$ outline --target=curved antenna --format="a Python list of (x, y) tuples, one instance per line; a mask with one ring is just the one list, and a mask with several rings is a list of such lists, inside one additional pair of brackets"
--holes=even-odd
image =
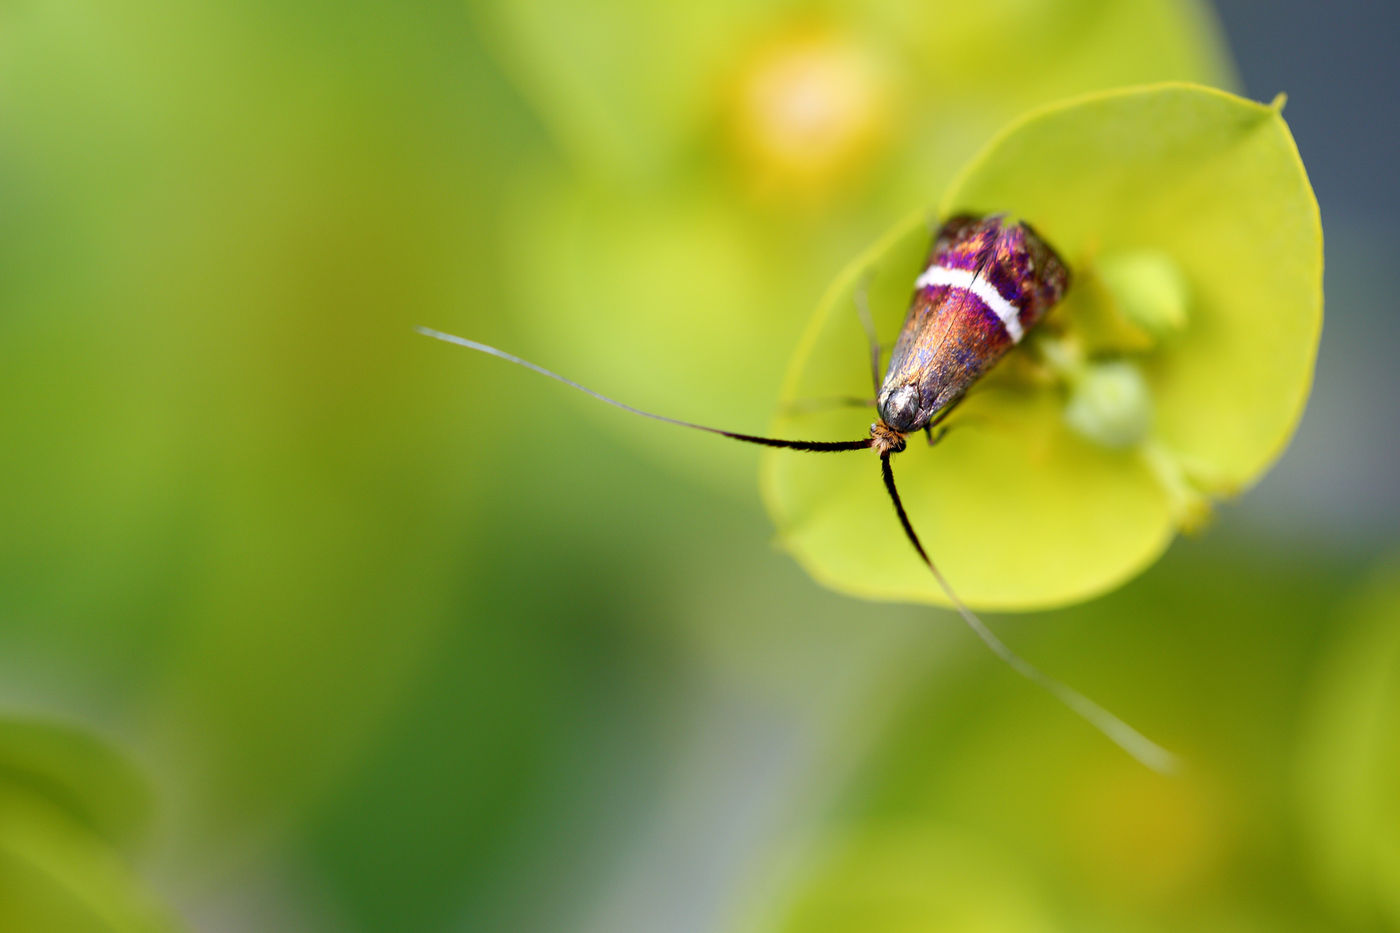
[(968, 626), (991, 650), (1014, 670), (1049, 692), (1143, 765), (1160, 773), (1172, 773), (1178, 765), (1176, 756), (1147, 738), (1120, 719), (1083, 695), (1047, 675), (1012, 651), (961, 600), (927, 554), (912, 526), (896, 488), (891, 465), (892, 449), (881, 452), (881, 464), (884, 483), (907, 537), (942, 589)]
[(598, 400), (634, 414), (667, 423), (720, 435), (740, 441), (772, 447), (818, 452), (836, 452), (870, 448), (873, 444), (873, 438), (851, 441), (834, 442), (818, 441), (796, 441), (738, 433), (676, 419), (639, 409), (601, 394), (550, 370), (489, 345), (457, 336), (419, 326), (414, 329), (423, 335), (490, 355), (525, 368), (565, 384)]

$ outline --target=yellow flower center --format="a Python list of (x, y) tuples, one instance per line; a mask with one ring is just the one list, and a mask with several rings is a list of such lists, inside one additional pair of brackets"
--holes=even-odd
[(816, 195), (830, 190), (868, 162), (886, 131), (889, 93), (878, 62), (850, 39), (825, 32), (805, 31), (784, 36), (761, 46), (740, 73), (730, 105), (730, 133), (748, 175), (761, 191), (777, 190)]

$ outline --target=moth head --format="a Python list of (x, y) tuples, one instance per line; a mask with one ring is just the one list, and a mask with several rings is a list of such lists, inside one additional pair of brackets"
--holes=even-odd
[(922, 398), (916, 385), (906, 383), (891, 389), (882, 395), (879, 401), (879, 412), (884, 422), (897, 431), (908, 432), (917, 428), (922, 406)]

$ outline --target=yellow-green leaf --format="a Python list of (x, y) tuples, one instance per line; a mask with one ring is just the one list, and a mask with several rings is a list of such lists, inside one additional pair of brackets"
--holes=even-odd
[[(1321, 231), (1316, 202), (1280, 110), (1204, 87), (1170, 84), (1098, 94), (1031, 113), (1003, 132), (968, 166), (944, 199), (938, 214), (1007, 212), (1033, 223), (1070, 264), (1075, 276), (1065, 303), (961, 406), (953, 432), (934, 450), (915, 439), (894, 465), (915, 526), (953, 584), (969, 602), (990, 608), (1027, 609), (1072, 602), (1112, 587), (1153, 561), (1179, 529), (1199, 522), (1203, 503), (1246, 487), (1276, 459), (1295, 427), (1309, 389), (1321, 322)], [(784, 545), (820, 580), (837, 589), (875, 598), (945, 602), (898, 529), (871, 457), (766, 453), (762, 484)], [(847, 270), (827, 294), (790, 369), (775, 435), (831, 439), (859, 436), (872, 414), (795, 409), (801, 400), (872, 393), (853, 292), (865, 276), (882, 340), (894, 339), (928, 243), (928, 223), (922, 217), (905, 223)], [(1135, 445), (1136, 433), (1110, 421), (1098, 432), (1064, 410), (1093, 367), (1106, 362), (1134, 367), (1148, 388), (1150, 426)], [(1131, 327), (1135, 337), (1115, 343), (1101, 323), (1126, 308), (1163, 310), (1185, 303), (1169, 327)], [(1153, 256), (1148, 271), (1097, 273), (1097, 257)]]
[(1393, 556), (1382, 564), (1371, 582), (1342, 616), (1341, 638), (1321, 664), (1307, 709), (1298, 771), (1309, 865), (1341, 910), (1352, 917), (1384, 917), (1391, 925), (1400, 924), (1400, 785), (1400, 582), (1400, 560)]
[(176, 928), (169, 914), (152, 896), (131, 865), (125, 849), (147, 821), (150, 800), (144, 783), (124, 756), (82, 728), (31, 719), (0, 719), (0, 929), (62, 933), (166, 933)]
[(125, 756), (84, 729), (59, 723), (26, 718), (0, 717), (0, 784), (26, 787), (50, 800), (75, 820), (112, 844), (129, 844), (146, 827), (152, 805), (145, 782)]
[(151, 895), (120, 852), (61, 807), (40, 793), (0, 783), (0, 929), (38, 933), (170, 933), (177, 928), (166, 910)]
[(924, 825), (874, 826), (818, 850), (825, 859), (801, 885), (772, 928), (785, 933), (842, 933), (877, 930), (883, 933), (901, 933), (998, 931), (1002, 933), (1043, 933), (1053, 928), (1048, 911), (1018, 864), (985, 840), (958, 834), (948, 828)]

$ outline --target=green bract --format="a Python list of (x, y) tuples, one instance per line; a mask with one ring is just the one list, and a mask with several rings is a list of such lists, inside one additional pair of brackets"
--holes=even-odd
[[(829, 276), (897, 214), (936, 200), (958, 168), (1008, 120), (1036, 105), (1098, 89), (1174, 78), (1227, 84), (1231, 78), (1208, 14), (1193, 0), (1022, 0), (982, 3), (825, 4), (820, 13), (767, 2), (661, 6), (642, 0), (611, 0), (584, 8), (558, 0), (501, 0), (484, 5), (506, 69), (540, 115), (562, 158), (526, 167), (513, 180), (502, 247), (522, 334), (510, 346), (606, 392), (652, 410), (737, 430), (757, 430), (779, 389), (784, 360)], [(684, 467), (737, 486), (750, 483), (751, 451), (670, 443), (650, 424), (617, 416), (581, 398), (563, 401)]]
[[(954, 420), (960, 425), (934, 450), (915, 437), (894, 464), (906, 505), (931, 554), (966, 601), (986, 608), (1027, 609), (1077, 601), (1119, 583), (1157, 558), (1177, 529), (1200, 523), (1210, 501), (1245, 488), (1276, 459), (1295, 427), (1308, 393), (1321, 323), (1322, 240), (1317, 205), (1280, 110), (1202, 87), (1171, 84), (1097, 94), (1035, 112), (1005, 130), (955, 181), (938, 214), (1008, 212), (1034, 224), (1074, 270), (1068, 298), (969, 397)], [(833, 588), (873, 598), (946, 602), (898, 529), (872, 457), (771, 452), (763, 459), (763, 490), (784, 544), (815, 577)], [(847, 410), (811, 410), (805, 400), (873, 394), (853, 294), (866, 279), (882, 341), (894, 340), (927, 249), (931, 222), (921, 216), (904, 223), (855, 263), (832, 285), (792, 362), (773, 435), (842, 440), (860, 436), (872, 416)]]

